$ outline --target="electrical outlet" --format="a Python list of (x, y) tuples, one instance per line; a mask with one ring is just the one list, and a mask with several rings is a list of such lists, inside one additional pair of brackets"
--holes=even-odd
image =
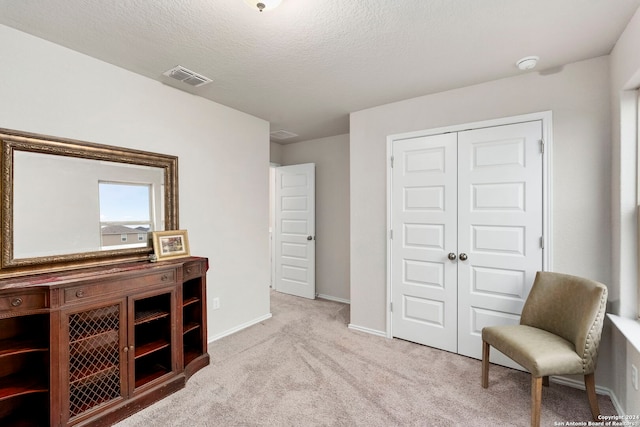
[(638, 370), (636, 366), (632, 364), (631, 367), (631, 381), (634, 388), (637, 392), (639, 386), (638, 385)]
[(213, 299), (213, 309), (216, 310), (220, 308), (220, 298), (217, 297)]

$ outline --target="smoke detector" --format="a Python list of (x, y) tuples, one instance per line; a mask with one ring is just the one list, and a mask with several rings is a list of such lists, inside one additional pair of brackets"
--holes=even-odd
[(188, 69), (179, 65), (163, 73), (164, 75), (169, 77), (180, 81), (194, 87), (199, 87), (206, 84), (211, 82), (212, 80)]
[(539, 57), (535, 56), (529, 56), (521, 59), (516, 62), (516, 65), (519, 69), (524, 71), (534, 69), (537, 64)]
[(282, 0), (245, 0), (245, 1), (249, 6), (257, 8), (261, 13), (263, 10), (267, 10), (267, 11), (271, 10), (275, 8), (280, 4)]

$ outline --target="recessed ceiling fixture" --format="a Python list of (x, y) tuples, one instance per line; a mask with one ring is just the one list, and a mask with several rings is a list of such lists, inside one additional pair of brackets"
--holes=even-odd
[(275, 131), (271, 131), (270, 134), (271, 139), (278, 140), (283, 140), (296, 137), (299, 136), (299, 135), (289, 131), (283, 130), (277, 130)]
[(516, 62), (516, 66), (521, 70), (529, 70), (534, 69), (539, 59), (539, 57), (535, 56), (529, 56), (521, 59)]
[(265, 10), (271, 10), (275, 8), (280, 4), (282, 0), (244, 0), (249, 6), (257, 8), (260, 12), (264, 11)]
[(196, 73), (183, 67), (179, 65), (163, 73), (163, 75), (170, 77), (195, 87), (198, 87), (211, 82), (212, 80), (206, 77)]

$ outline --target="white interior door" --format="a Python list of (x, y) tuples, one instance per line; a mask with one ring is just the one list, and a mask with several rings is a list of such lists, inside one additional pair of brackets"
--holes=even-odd
[(316, 294), (315, 285), (315, 164), (302, 164), (276, 168), (275, 191), (275, 287), (277, 291), (307, 298), (314, 299)]
[[(490, 325), (517, 323), (536, 271), (543, 268), (542, 239), (543, 198), (542, 191), (542, 121), (529, 122), (402, 140), (393, 142), (393, 157), (391, 209), (393, 236), (391, 243), (391, 266), (392, 332), (393, 336), (477, 358), (481, 357), (481, 328)], [(497, 352), (491, 359), (502, 364), (510, 363)]]
[[(540, 141), (542, 137), (542, 121), (536, 121), (461, 132), (458, 135), (458, 253), (458, 353), (475, 358), (481, 358), (481, 329), (487, 326), (519, 323), (520, 315), (536, 274), (543, 266), (542, 238), (543, 234), (542, 153)], [(496, 351), (491, 361), (514, 367), (518, 366)]]
[(392, 213), (392, 314), (393, 336), (454, 352), (457, 348), (457, 277), (456, 264), (448, 259), (448, 252), (457, 252), (457, 173), (456, 134), (445, 134), (398, 141), (393, 144)]

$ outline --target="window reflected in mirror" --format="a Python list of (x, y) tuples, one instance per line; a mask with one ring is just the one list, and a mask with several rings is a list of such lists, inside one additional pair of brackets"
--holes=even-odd
[(146, 247), (149, 240), (149, 232), (154, 231), (153, 222), (153, 199), (152, 184), (143, 184), (120, 182), (99, 182), (100, 226), (101, 249), (105, 250), (127, 248)]

